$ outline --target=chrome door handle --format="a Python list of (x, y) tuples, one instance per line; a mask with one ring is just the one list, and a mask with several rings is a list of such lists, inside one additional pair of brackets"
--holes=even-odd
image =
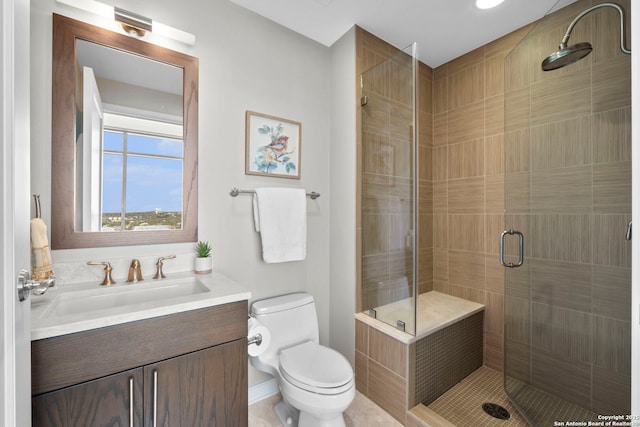
[(25, 301), (33, 291), (33, 295), (41, 295), (45, 293), (49, 287), (55, 286), (55, 277), (41, 281), (31, 280), (30, 273), (26, 270), (21, 270), (18, 276), (17, 284), (18, 296), (20, 301)]
[[(510, 268), (514, 268), (522, 266), (524, 261), (524, 237), (522, 233), (516, 230), (510, 229), (502, 232), (500, 237), (499, 252), (499, 258), (500, 264), (506, 267)], [(517, 264), (511, 263), (505, 263), (504, 258), (504, 241), (506, 235), (514, 235), (518, 235), (519, 241), (519, 259)]]

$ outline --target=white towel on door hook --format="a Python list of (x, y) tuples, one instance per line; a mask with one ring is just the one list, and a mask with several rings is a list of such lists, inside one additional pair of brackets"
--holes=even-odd
[(306, 256), (306, 222), (307, 218), (306, 199), (306, 190), (296, 188), (256, 188), (253, 202), (254, 208), (254, 220), (256, 229), (261, 235), (263, 260), (267, 263), (274, 263), (304, 260)]

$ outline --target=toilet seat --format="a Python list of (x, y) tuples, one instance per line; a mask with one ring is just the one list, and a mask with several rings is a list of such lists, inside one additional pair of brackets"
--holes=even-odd
[(344, 356), (332, 349), (317, 344), (311, 341), (307, 341), (284, 350), (280, 354), (280, 372), (283, 378), (300, 388), (314, 393), (332, 395), (343, 393), (353, 387), (353, 371), (349, 363)]

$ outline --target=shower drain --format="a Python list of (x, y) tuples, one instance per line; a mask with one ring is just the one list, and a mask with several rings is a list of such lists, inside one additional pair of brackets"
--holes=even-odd
[(493, 403), (483, 403), (482, 406), (483, 410), (489, 415), (497, 419), (506, 420), (510, 418), (510, 414), (508, 410), (501, 406), (497, 404)]

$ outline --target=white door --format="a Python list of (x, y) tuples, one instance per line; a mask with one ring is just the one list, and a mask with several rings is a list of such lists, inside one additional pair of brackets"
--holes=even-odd
[(0, 0), (0, 140), (0, 202), (2, 214), (0, 218), (0, 278), (2, 285), (0, 295), (0, 334), (2, 341), (0, 358), (0, 425), (8, 426), (27, 427), (31, 425), (30, 348), (30, 301), (18, 302), (16, 287), (17, 276), (20, 269), (29, 269), (30, 261), (29, 225), (30, 213), (30, 188), (29, 73), (29, 0)]
[(101, 221), (101, 179), (102, 175), (101, 166), (102, 155), (103, 107), (98, 85), (92, 68), (83, 66), (83, 122), (84, 126), (82, 140), (77, 143), (77, 155), (83, 159), (78, 171), (80, 175), (75, 179), (78, 184), (82, 183), (82, 188), (75, 189), (83, 196), (76, 202), (81, 204), (76, 217), (82, 218), (81, 231), (100, 231)]

